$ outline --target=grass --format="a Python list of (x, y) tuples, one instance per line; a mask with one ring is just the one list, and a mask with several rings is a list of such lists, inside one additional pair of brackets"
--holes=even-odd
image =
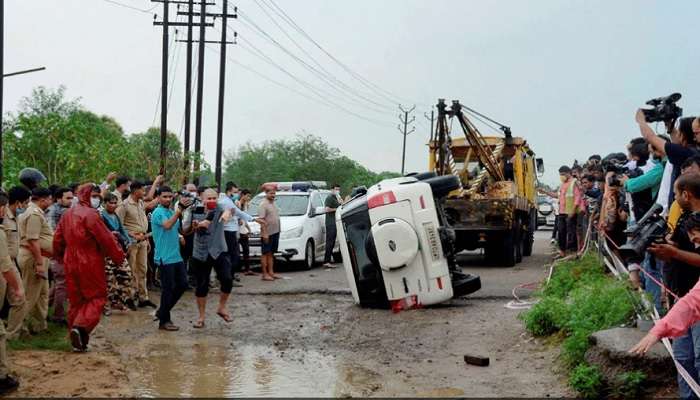
[[(570, 372), (569, 382), (583, 397), (596, 396), (604, 386), (596, 381), (600, 378), (597, 368), (587, 365), (584, 360), (584, 356), (590, 345), (588, 339), (591, 334), (597, 331), (614, 327), (629, 321), (634, 315), (635, 305), (638, 301), (629, 289), (628, 284), (607, 275), (594, 254), (588, 254), (578, 260), (571, 260), (558, 264), (548, 285), (536, 295), (541, 299), (532, 309), (521, 315), (526, 328), (533, 335), (543, 337), (555, 335), (564, 338), (561, 344), (561, 359)], [(640, 378), (637, 374), (629, 379)]]
[(48, 329), (40, 333), (34, 335), (24, 336), (16, 340), (11, 340), (6, 343), (9, 350), (39, 350), (62, 351), (71, 351), (71, 346), (67, 337), (67, 328), (64, 326), (49, 322), (48, 325)]

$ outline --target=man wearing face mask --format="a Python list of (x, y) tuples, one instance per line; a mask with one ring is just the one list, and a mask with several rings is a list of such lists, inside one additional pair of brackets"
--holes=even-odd
[[(49, 303), (53, 304), (54, 312), (51, 321), (55, 323), (62, 324), (66, 324), (65, 313), (66, 290), (64, 266), (62, 262), (57, 260), (50, 260), (50, 267), (53, 277), (54, 282), (49, 294)], [(59, 188), (54, 191), (54, 203), (50, 206), (47, 219), (52, 230), (55, 230), (62, 216), (73, 204), (74, 193), (68, 187)]]
[(326, 237), (325, 246), (324, 267), (327, 269), (336, 268), (332, 263), (332, 256), (337, 236), (337, 232), (335, 218), (337, 208), (341, 206), (340, 197), (340, 185), (334, 184), (332, 187), (331, 194), (325, 200), (325, 213), (326, 211), (325, 221)]
[(107, 297), (107, 285), (103, 257), (108, 256), (117, 263), (123, 262), (125, 255), (112, 234), (107, 228), (97, 210), (100, 203), (100, 188), (92, 183), (80, 185), (77, 191), (78, 203), (65, 213), (58, 224), (53, 240), (54, 257), (64, 262), (66, 273), (66, 279), (70, 306), (68, 314), (68, 326), (71, 344), (75, 352), (83, 352), (87, 350), (90, 334), (100, 321)]
[[(238, 243), (238, 237), (240, 225), (240, 219), (246, 222), (250, 222), (255, 219), (248, 214), (240, 210), (238, 203), (238, 188), (236, 184), (232, 182), (226, 182), (226, 193), (219, 196), (218, 202), (218, 206), (224, 210), (230, 212), (232, 216), (224, 225), (224, 230), (231, 267), (234, 273), (234, 280), (239, 280), (235, 273), (239, 272), (240, 262), (240, 247)], [(240, 286), (238, 283), (233, 286)]]
[(32, 192), (31, 202), (25, 211), (19, 216), (17, 220), (20, 237), (20, 246), (17, 259), (26, 294), (26, 302), (19, 312), (11, 312), (8, 318), (8, 332), (11, 338), (17, 338), (24, 328), (25, 319), (30, 316), (39, 321), (34, 330), (39, 333), (47, 328), (48, 300), (49, 289), (48, 280), (48, 259), (53, 253), (52, 244), (53, 232), (45, 216), (45, 211), (52, 203), (52, 195), (47, 188), (35, 188)]

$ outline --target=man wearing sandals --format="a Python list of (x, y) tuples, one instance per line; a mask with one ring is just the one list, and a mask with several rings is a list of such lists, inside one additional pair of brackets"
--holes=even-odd
[(171, 320), (170, 312), (187, 288), (187, 271), (182, 257), (180, 253), (180, 218), (184, 209), (191, 205), (191, 200), (183, 199), (175, 210), (171, 209), (173, 193), (169, 187), (163, 186), (158, 191), (158, 197), (159, 205), (153, 213), (151, 219), (153, 236), (155, 244), (154, 261), (161, 272), (161, 295), (160, 306), (156, 313), (159, 323), (159, 330), (174, 331), (180, 330)]
[(205, 324), (205, 312), (209, 287), (209, 279), (213, 267), (220, 283), (221, 294), (216, 314), (226, 322), (231, 322), (232, 318), (226, 308), (227, 302), (233, 286), (233, 273), (227, 246), (225, 234), (225, 224), (232, 219), (231, 209), (225, 210), (221, 207), (217, 207), (217, 192), (213, 189), (206, 189), (201, 196), (204, 206), (204, 210), (193, 210), (191, 229), (195, 231), (191, 264), (196, 281), (195, 295), (200, 318), (194, 323), (194, 328), (203, 328)]
[(280, 232), (280, 220), (279, 211), (275, 205), (276, 189), (273, 185), (268, 185), (263, 188), (265, 192), (265, 197), (261, 202), (258, 209), (258, 217), (266, 223), (261, 224), (261, 236), (262, 238), (261, 255), (262, 280), (267, 281), (272, 281), (281, 277), (275, 274), (273, 268), (274, 256), (278, 249)]

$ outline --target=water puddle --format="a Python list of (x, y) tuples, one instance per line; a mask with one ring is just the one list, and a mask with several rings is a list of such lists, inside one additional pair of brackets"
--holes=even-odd
[(357, 367), (353, 368), (339, 362), (333, 357), (325, 356), (314, 350), (286, 352), (260, 346), (225, 347), (202, 344), (193, 344), (186, 346), (161, 344), (146, 350), (146, 354), (138, 359), (132, 379), (137, 385), (135, 392), (136, 397), (249, 397), (253, 396), (318, 397), (368, 395), (380, 387), (374, 383), (375, 374), (363, 368)]

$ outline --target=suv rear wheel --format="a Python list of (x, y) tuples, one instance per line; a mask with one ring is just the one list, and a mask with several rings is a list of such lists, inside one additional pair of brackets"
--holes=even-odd
[(316, 262), (315, 255), (315, 248), (313, 240), (309, 239), (306, 244), (304, 260), (304, 269), (310, 270), (314, 267)]

